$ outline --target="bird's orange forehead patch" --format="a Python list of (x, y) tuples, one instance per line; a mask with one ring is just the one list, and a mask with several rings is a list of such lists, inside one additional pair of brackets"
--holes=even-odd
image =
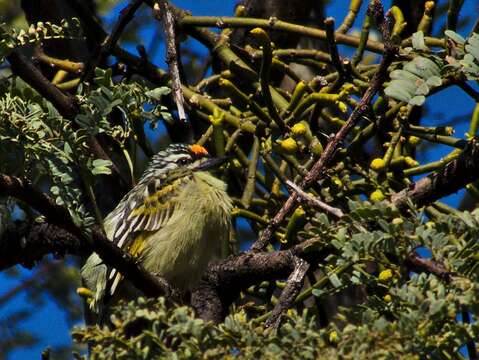
[(195, 155), (209, 155), (208, 151), (202, 146), (197, 144), (194, 144), (190, 146), (190, 148), (191, 152)]

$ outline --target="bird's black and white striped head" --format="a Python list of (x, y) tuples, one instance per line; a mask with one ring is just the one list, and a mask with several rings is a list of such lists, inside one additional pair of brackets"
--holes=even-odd
[(203, 146), (195, 144), (191, 145), (185, 144), (171, 144), (165, 149), (154, 155), (140, 182), (144, 181), (145, 179), (158, 178), (163, 179), (178, 173), (179, 172), (200, 170), (202, 166), (210, 157), (209, 153)]

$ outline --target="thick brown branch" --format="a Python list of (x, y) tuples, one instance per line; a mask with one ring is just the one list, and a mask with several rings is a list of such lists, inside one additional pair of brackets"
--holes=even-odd
[(411, 201), (420, 207), (431, 203), (445, 196), (456, 192), (468, 184), (478, 179), (479, 175), (479, 140), (473, 139), (459, 157), (445, 165), (442, 169), (435, 172), (427, 176), (412, 184), (407, 188), (391, 196), (391, 202), (399, 208), (405, 207), (408, 201)]
[(83, 256), (88, 255), (91, 251), (80, 239), (64, 229), (54, 225), (46, 223), (30, 225), (22, 223), (9, 226), (0, 239), (0, 271), (19, 264), (29, 268), (48, 254), (62, 255), (67, 254), (73, 254)]
[[(96, 251), (105, 264), (115, 268), (140, 290), (145, 293), (145, 295), (153, 297), (166, 294), (169, 295), (171, 291), (165, 281), (148, 272), (140, 265), (136, 261), (131, 255), (123, 251), (109, 240), (106, 237), (99, 229), (91, 229), (91, 236), (87, 235), (73, 223), (67, 210), (56, 204), (54, 200), (44, 193), (37, 190), (27, 181), (21, 179), (0, 174), (0, 195), (11, 196), (26, 203), (46, 217), (47, 222), (67, 231), (81, 241), (81, 246), (86, 248), (87, 252)], [(2, 252), (2, 256), (10, 256), (10, 254)], [(51, 252), (55, 252), (55, 244), (54, 246)]]
[[(219, 262), (210, 264), (199, 287), (192, 293), (192, 305), (200, 318), (217, 322), (222, 321), (230, 304), (238, 295), (242, 291), (253, 285), (261, 282), (287, 278), (298, 268), (296, 260), (300, 258), (308, 262), (318, 261), (331, 253), (332, 249), (327, 248), (310, 252), (308, 247), (318, 239), (311, 239), (290, 249), (266, 253), (264, 252), (256, 253), (248, 252), (233, 256)], [(290, 284), (291, 288), (285, 294), (284, 305), (297, 287), (298, 282), (296, 274)], [(301, 270), (304, 268), (301, 261)]]

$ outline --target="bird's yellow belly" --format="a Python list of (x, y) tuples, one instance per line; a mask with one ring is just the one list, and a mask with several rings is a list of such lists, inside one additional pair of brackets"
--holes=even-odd
[(147, 246), (145, 252), (141, 255), (144, 259), (143, 263), (146, 269), (163, 277), (174, 286), (181, 289), (188, 289), (195, 285), (212, 259), (225, 257), (228, 244), (230, 225), (229, 221), (231, 204), (225, 190), (204, 182), (200, 177), (183, 192), (183, 198), (179, 200), (180, 208), (175, 211), (173, 216), (162, 229), (154, 233), (149, 233)]

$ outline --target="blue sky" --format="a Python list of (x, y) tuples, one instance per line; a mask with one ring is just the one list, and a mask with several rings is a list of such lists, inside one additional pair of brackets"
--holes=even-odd
[[(41, 309), (36, 309), (33, 317), (24, 323), (25, 327), (35, 332), (41, 339), (40, 344), (30, 349), (15, 352), (9, 359), (28, 359), (39, 358), (39, 353), (48, 345), (70, 344), (69, 330), (72, 324), (67, 323), (64, 315), (53, 301), (48, 301)], [(450, 119), (472, 114), (475, 103), (457, 87), (434, 95), (427, 99), (428, 112), (423, 125), (432, 125), (445, 124)], [(227, 0), (207, 0), (199, 1), (184, 0), (174, 1), (175, 5), (191, 11), (193, 15), (231, 15), (234, 5), (237, 1)], [(327, 16), (334, 16), (339, 23), (346, 13), (349, 2), (342, 0), (340, 1), (332, 1), (333, 5), (329, 7)], [(0, 309), (0, 318), (6, 315), (12, 310), (29, 305), (28, 297), (23, 294), (13, 299), (9, 304)], [(449, 151), (446, 146), (432, 147), (419, 162), (436, 160), (443, 156)], [(19, 282), (0, 274), (0, 296)], [(464, 13), (469, 14), (477, 14), (478, 6), (475, 0), (465, 0)], [(141, 35), (144, 40), (144, 45), (148, 46), (154, 33), (151, 29), (146, 28), (141, 30)], [(154, 62), (164, 67), (164, 47), (160, 45)], [(456, 126), (456, 137), (462, 137), (467, 128), (467, 120)], [(451, 205), (456, 205), (462, 193), (447, 197), (446, 202)], [(117, 6), (112, 13), (108, 15), (106, 19), (114, 19), (122, 6)], [(31, 275), (30, 271), (22, 270), (22, 277), (27, 278)], [(344, 56), (348, 54), (347, 50), (341, 47)], [(390, 1), (386, 1), (385, 6), (389, 7)], [(471, 85), (477, 89), (476, 83)]]

